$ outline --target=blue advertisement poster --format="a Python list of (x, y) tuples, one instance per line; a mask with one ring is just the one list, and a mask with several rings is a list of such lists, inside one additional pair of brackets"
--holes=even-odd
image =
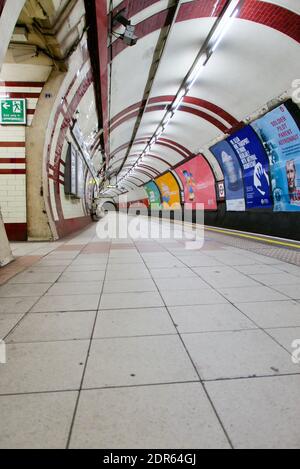
[(149, 200), (151, 209), (160, 209), (161, 207), (161, 197), (159, 189), (153, 181), (151, 181), (145, 185), (145, 187)]
[(233, 149), (227, 141), (225, 140), (211, 147), (210, 150), (216, 158), (222, 169), (225, 179), (226, 199), (227, 211), (245, 211), (245, 202), (244, 193), (243, 176), (241, 166)]
[(229, 137), (227, 140), (235, 151), (240, 161), (243, 171), (243, 176), (247, 209), (262, 208), (272, 208), (273, 206), (271, 191), (271, 183), (269, 173), (269, 162), (268, 157), (261, 142), (253, 129), (249, 126), (245, 126), (245, 127)]
[(260, 138), (269, 157), (274, 203), (274, 211), (300, 211), (300, 134), (299, 129), (295, 121), (285, 105), (281, 105), (263, 117), (254, 122), (252, 126)]

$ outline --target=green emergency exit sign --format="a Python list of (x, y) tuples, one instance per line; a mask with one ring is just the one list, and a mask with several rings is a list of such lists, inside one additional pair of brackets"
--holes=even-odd
[(0, 124), (7, 125), (26, 125), (27, 121), (26, 116), (26, 99), (16, 99), (0, 98)]

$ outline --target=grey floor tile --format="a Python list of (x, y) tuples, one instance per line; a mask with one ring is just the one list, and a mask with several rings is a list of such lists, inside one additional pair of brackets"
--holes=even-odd
[(22, 312), (21, 314), (1, 314), (0, 317), (0, 340), (4, 338), (10, 331), (19, 321), (23, 316)]
[(104, 287), (104, 293), (115, 293), (120, 292), (118, 293), (127, 292), (158, 292), (154, 282), (150, 279), (137, 279), (133, 280), (131, 279), (125, 280), (106, 280)]
[(204, 281), (197, 277), (195, 278), (185, 278), (157, 279), (156, 284), (160, 291), (172, 291), (189, 290), (210, 289), (210, 286)]
[(299, 400), (300, 376), (285, 376), (280, 377), (226, 381), (206, 383), (205, 385), (216, 409), (224, 425), (227, 430), (235, 448), (244, 449), (300, 449), (300, 411)]
[(72, 263), (72, 259), (62, 259), (58, 257), (59, 258), (53, 259), (48, 259), (50, 260), (43, 259), (36, 264), (34, 265), (37, 267), (51, 267), (58, 266), (65, 267), (65, 268), (71, 264)]
[[(300, 359), (300, 327), (289, 327), (285, 328), (278, 328), (274, 329), (270, 328), (266, 331), (279, 342), (287, 351), (291, 353), (291, 356), (295, 351), (296, 357)], [(300, 373), (300, 361), (299, 364), (295, 364), (295, 373)]]
[(144, 264), (142, 258), (138, 257), (131, 257), (126, 258), (120, 257), (116, 258), (112, 257), (114, 258), (110, 258), (108, 264), (110, 266), (128, 265), (135, 266), (133, 265), (138, 265), (143, 266)]
[(219, 291), (230, 301), (234, 303), (252, 302), (259, 301), (274, 301), (287, 300), (287, 296), (284, 295), (268, 287), (259, 286), (257, 287), (251, 287), (229, 288), (221, 288)]
[(39, 297), (19, 297), (17, 298), (1, 298), (0, 303), (0, 313), (7, 313), (5, 314), (14, 313), (27, 313), (37, 301), (38, 301)]
[(32, 312), (54, 312), (77, 311), (84, 311), (97, 310), (98, 308), (100, 294), (98, 295), (82, 295), (60, 296), (45, 296), (39, 300), (32, 310)]
[(151, 278), (149, 271), (145, 268), (141, 269), (132, 269), (112, 270), (108, 269), (106, 276), (106, 281), (127, 280), (151, 279), (149, 278)]
[(191, 255), (189, 256), (181, 256), (180, 258), (181, 262), (182, 260), (183, 266), (192, 267), (201, 267), (218, 266), (222, 266), (222, 263), (212, 257), (205, 256), (197, 257)]
[(260, 286), (257, 282), (253, 280), (239, 272), (238, 272), (230, 267), (222, 266), (218, 267), (197, 268), (193, 269), (198, 275), (212, 286), (219, 289), (229, 287), (241, 287)]
[(176, 334), (177, 332), (171, 320), (166, 308), (146, 308), (144, 309), (134, 309), (112, 310), (100, 311), (98, 317), (94, 334), (95, 338), (115, 337), (136, 336), (150, 335), (169, 334)]
[(63, 274), (62, 275), (57, 282), (62, 283), (88, 282), (103, 281), (105, 276), (105, 271), (93, 271), (89, 272), (67, 272)]
[(275, 285), (272, 287), (282, 294), (292, 299), (299, 300), (300, 298), (300, 285)]
[(256, 274), (260, 275), (264, 275), (275, 274), (280, 273), (280, 270), (275, 266), (259, 264), (253, 264), (255, 265), (238, 266), (234, 267), (237, 268), (235, 269), (246, 275), (256, 275)]
[(85, 272), (91, 273), (89, 272), (105, 272), (106, 268), (106, 264), (100, 264), (102, 265), (97, 264), (91, 265), (90, 264), (86, 265), (81, 265), (71, 264), (65, 271), (65, 273), (70, 273), (77, 272), (82, 273), (83, 276)]
[(0, 416), (1, 420), (0, 449), (64, 449), (66, 446), (74, 412), (77, 396), (77, 392), (60, 392), (58, 393), (31, 394), (12, 396), (0, 396)]
[(102, 295), (100, 305), (100, 309), (109, 309), (138, 308), (157, 307), (164, 306), (163, 302), (159, 294), (155, 292), (140, 292), (136, 293), (107, 293)]
[(11, 284), (7, 284), (0, 287), (0, 298), (28, 297), (35, 296), (41, 296), (51, 287), (52, 283), (40, 283), (36, 284), (16, 284), (18, 285)]
[(292, 363), (289, 354), (284, 350), (262, 331), (257, 330), (212, 333), (194, 334), (182, 334), (183, 339), (201, 376), (205, 380), (213, 380), (233, 378), (246, 378), (254, 376), (269, 376), (281, 374), (290, 374), (295, 373), (295, 367)]
[(162, 291), (161, 293), (167, 306), (184, 306), (193, 305), (218, 304), (227, 303), (227, 300), (225, 299), (215, 291), (212, 289), (202, 289), (200, 290), (166, 291)]
[(251, 265), (259, 263), (253, 258), (252, 253), (246, 253), (250, 255), (245, 255), (245, 253), (244, 252), (239, 255), (232, 253), (228, 253), (218, 252), (217, 256), (216, 256), (219, 262), (225, 264), (229, 266), (234, 266)]
[(151, 275), (152, 275), (154, 279), (170, 279), (189, 278), (197, 278), (197, 276), (191, 269), (187, 268), (176, 268), (170, 269), (166, 268), (164, 269), (151, 269)]
[(153, 270), (154, 269), (168, 268), (173, 268), (177, 267), (180, 268), (184, 268), (185, 266), (181, 261), (174, 258), (172, 261), (161, 259), (163, 260), (151, 261), (153, 260), (146, 261), (146, 265), (147, 265), (149, 269)]
[(66, 266), (41, 266), (37, 264), (35, 264), (23, 272), (25, 273), (29, 272), (33, 274), (42, 274), (42, 277), (45, 273), (46, 275), (51, 273), (56, 274), (61, 274), (66, 268)]
[(54, 341), (65, 340), (88, 339), (91, 337), (96, 314), (96, 312), (88, 311), (82, 312), (46, 313), (35, 313), (28, 314), (14, 331), (14, 332), (7, 337), (7, 342), (33, 342)]
[(250, 321), (239, 311), (232, 304), (215, 304), (213, 305), (179, 306), (169, 308), (170, 313), (180, 333), (204, 332), (215, 331), (229, 331), (255, 328), (255, 325)]
[(103, 281), (97, 281), (93, 282), (78, 282), (70, 283), (57, 283), (52, 286), (47, 293), (47, 296), (54, 296), (77, 295), (100, 295), (102, 290)]
[(275, 267), (279, 269), (281, 271), (289, 273), (298, 277), (300, 277), (300, 267), (296, 265), (285, 263), (281, 263), (277, 265), (272, 266), (275, 268)]
[(56, 282), (58, 278), (59, 278), (61, 274), (60, 273), (42, 272), (26, 271), (22, 273), (17, 275), (11, 279), (8, 283), (11, 284), (39, 284), (43, 283), (50, 284)]
[(206, 396), (200, 383), (186, 383), (171, 385), (88, 391), (84, 391), (81, 395), (80, 401), (71, 441), (71, 448), (109, 448), (118, 449), (135, 448), (178, 449), (193, 448), (197, 449), (214, 448), (229, 448), (229, 444)]
[(12, 394), (51, 391), (70, 390), (77, 390), (79, 388), (87, 355), (89, 341), (79, 341), (43, 342), (37, 343), (15, 344), (7, 344), (6, 350), (7, 356), (7, 364), (1, 366), (0, 394)]
[(275, 327), (281, 327), (300, 326), (300, 304), (295, 301), (290, 300), (290, 301), (257, 302), (251, 303), (245, 303), (237, 304), (237, 307), (262, 328)]
[(295, 290), (300, 287), (300, 278), (291, 274), (277, 272), (279, 273), (273, 274), (267, 274), (269, 275), (261, 274), (251, 275), (251, 278), (260, 282), (268, 286), (285, 285), (295, 285)]
[(124, 273), (128, 272), (128, 274), (133, 273), (139, 274), (148, 273), (148, 270), (146, 266), (142, 263), (137, 263), (139, 264), (109, 264), (107, 269), (107, 273), (109, 274), (118, 275), (118, 273)]
[(178, 382), (197, 380), (197, 375), (181, 342), (178, 336), (169, 335), (165, 336), (131, 337), (127, 338), (93, 340), (87, 367), (83, 388), (90, 388), (114, 386), (121, 386), (143, 384)]

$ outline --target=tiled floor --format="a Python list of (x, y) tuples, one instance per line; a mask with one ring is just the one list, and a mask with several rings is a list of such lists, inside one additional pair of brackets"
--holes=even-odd
[(300, 448), (300, 408), (299, 403), (300, 365), (292, 362), (293, 342), (300, 338), (300, 267), (284, 262), (284, 258), (299, 259), (291, 252), (242, 240), (235, 243), (233, 238), (207, 231), (204, 247), (191, 252), (181, 239), (98, 239), (94, 225), (78, 235), (58, 243), (16, 244), (13, 249), (20, 267), (1, 274), (7, 280), (0, 288), (0, 337), (6, 341), (7, 364), (0, 364), (0, 448)]

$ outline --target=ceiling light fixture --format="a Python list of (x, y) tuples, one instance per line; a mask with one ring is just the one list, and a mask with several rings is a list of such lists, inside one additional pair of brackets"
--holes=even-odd
[[(158, 140), (174, 116), (176, 112), (180, 107), (184, 99), (196, 82), (208, 61), (219, 45), (227, 33), (240, 11), (240, 6), (243, 2), (243, 0), (231, 0), (217, 26), (208, 37), (206, 44), (206, 50), (199, 53), (195, 61), (178, 92), (173, 102), (166, 113), (161, 122), (133, 167), (138, 166), (139, 161), (150, 151), (152, 147)], [(130, 169), (122, 178), (119, 182), (125, 179), (130, 173)]]

